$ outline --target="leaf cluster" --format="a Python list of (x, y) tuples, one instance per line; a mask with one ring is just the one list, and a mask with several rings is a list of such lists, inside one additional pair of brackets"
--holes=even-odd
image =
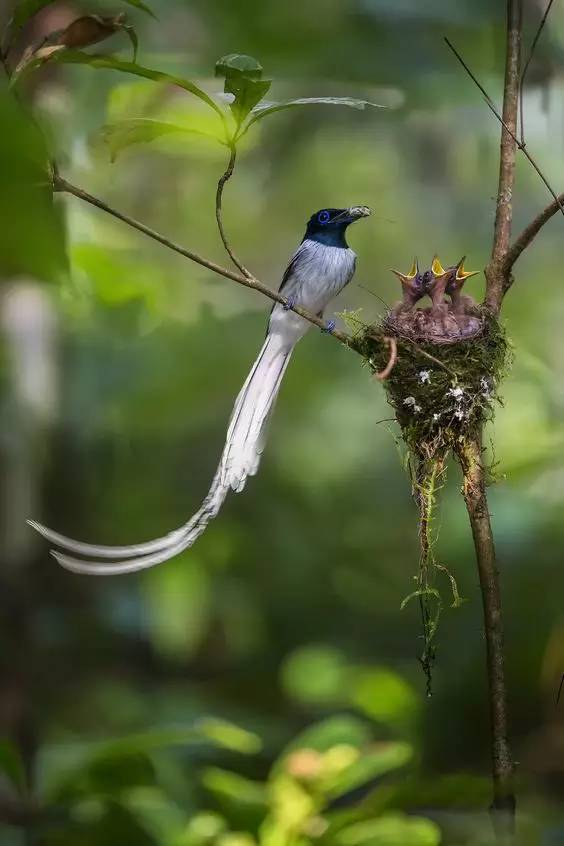
[[(359, 109), (369, 106), (379, 108), (384, 107), (361, 99), (346, 97), (312, 97), (281, 101), (264, 101), (273, 81), (263, 77), (263, 67), (254, 57), (236, 53), (224, 56), (215, 63), (215, 75), (224, 79), (224, 94), (222, 99), (215, 99), (190, 79), (136, 63), (138, 43), (134, 27), (127, 22), (124, 14), (104, 17), (96, 14), (84, 14), (72, 21), (65, 29), (51, 33), (38, 45), (27, 46), (11, 77), (12, 86), (18, 85), (23, 78), (47, 63), (80, 64), (96, 69), (112, 70), (180, 88), (192, 95), (215, 113), (219, 123), (213, 132), (205, 132), (192, 124), (179, 124), (142, 117), (117, 122), (103, 127), (101, 135), (113, 161), (121, 151), (131, 146), (148, 142), (172, 133), (205, 135), (232, 149), (252, 126), (266, 117), (282, 110), (315, 104), (343, 106)], [(26, 23), (36, 14), (49, 4), (50, 0), (20, 0), (6, 29), (2, 42), (2, 56), (6, 58)], [(111, 55), (86, 53), (83, 49), (106, 40), (118, 32), (126, 33), (133, 45), (133, 61), (125, 61)], [(131, 6), (138, 8), (155, 17), (148, 6), (140, 0), (123, 0)]]

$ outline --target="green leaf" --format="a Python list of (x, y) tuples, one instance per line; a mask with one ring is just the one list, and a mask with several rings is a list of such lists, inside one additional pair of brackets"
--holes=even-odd
[(235, 98), (230, 107), (236, 121), (240, 125), (258, 103), (259, 103), (270, 88), (271, 84), (270, 80), (253, 79), (243, 76), (226, 79), (225, 84), (225, 92), (233, 94)]
[(224, 115), (218, 105), (201, 89), (189, 80), (139, 65), (133, 62), (123, 61), (111, 56), (88, 54), (81, 51), (67, 50), (56, 53), (53, 57), (53, 61), (69, 64), (78, 64), (87, 65), (95, 69), (104, 69), (113, 70), (177, 86), (199, 98), (217, 113), (224, 120)]
[(18, 29), (24, 26), (27, 21), (30, 18), (43, 8), (53, 2), (53, 0), (19, 0), (15, 8), (12, 19), (11, 25), (14, 29)]
[[(323, 780), (322, 786), (325, 795), (334, 798), (370, 782), (379, 777), (402, 767), (413, 758), (413, 749), (410, 744), (398, 741), (373, 744), (351, 763), (339, 771), (338, 767), (334, 766), (335, 773), (331, 772), (331, 766), (330, 753), (326, 753), (323, 763), (327, 774), (322, 772)], [(341, 750), (339, 747), (333, 747), (335, 759)]]
[(418, 704), (418, 699), (414, 691), (406, 681), (398, 674), (384, 667), (372, 667), (374, 668), (359, 669), (350, 680), (349, 694), (351, 703), (373, 719), (392, 726), (402, 725), (412, 720), (417, 712)]
[(14, 84), (20, 75), (30, 66), (36, 68), (50, 60), (61, 51), (87, 47), (105, 40), (120, 32), (125, 32), (133, 46), (133, 59), (135, 63), (138, 46), (138, 40), (134, 28), (125, 23), (125, 15), (122, 14), (114, 17), (104, 17), (97, 15), (84, 15), (72, 21), (66, 28), (52, 32), (47, 37), (39, 46), (29, 46), (24, 52), (13, 74)]
[(313, 98), (302, 98), (286, 101), (266, 103), (253, 109), (253, 116), (249, 124), (249, 126), (270, 114), (283, 110), (299, 106), (320, 104), (324, 105), (345, 106), (361, 110), (365, 109), (367, 106), (375, 108), (387, 108), (387, 106), (360, 99), (348, 97), (317, 97)]
[(308, 704), (321, 705), (348, 702), (348, 667), (342, 652), (325, 645), (310, 645), (298, 649), (287, 658), (282, 667), (282, 681), (285, 691), (296, 700)]
[(158, 20), (157, 16), (146, 3), (141, 0), (122, 0), (129, 5), (139, 9), (143, 11), (148, 14), (156, 20)]
[(186, 812), (158, 787), (153, 785), (147, 786), (136, 786), (125, 792), (120, 798), (120, 805), (126, 808), (149, 835), (154, 838), (154, 844), (167, 844), (176, 843), (184, 829), (188, 820)]
[(209, 791), (221, 802), (226, 802), (228, 806), (232, 804), (238, 806), (248, 806), (262, 810), (266, 809), (268, 797), (266, 786), (262, 783), (248, 779), (236, 773), (215, 767), (208, 767), (202, 775), (202, 785)]
[(194, 134), (212, 139), (222, 144), (224, 143), (221, 139), (214, 135), (205, 131), (175, 124), (144, 118), (138, 118), (121, 121), (103, 126), (99, 133), (101, 141), (109, 151), (111, 161), (114, 162), (121, 152), (131, 146), (151, 142), (161, 137), (176, 133)]
[(273, 773), (283, 768), (290, 753), (305, 749), (323, 753), (337, 746), (347, 746), (359, 749), (368, 745), (372, 737), (370, 729), (366, 722), (349, 715), (337, 715), (314, 724), (298, 734), (286, 748), (274, 766)]
[(18, 750), (12, 742), (5, 738), (0, 738), (0, 770), (4, 775), (19, 792), (23, 792), (26, 787), (26, 778), (24, 765), (22, 759)]
[(3, 278), (8, 280), (11, 276), (28, 275), (43, 280), (60, 281), (68, 266), (65, 254), (64, 227), (59, 204), (54, 204), (49, 171), (49, 152), (38, 128), (5, 88), (0, 90), (0, 126), (10, 129), (0, 133), (0, 251)]
[[(53, 0), (18, 0), (11, 20), (8, 27), (11, 31), (19, 29), (25, 25), (27, 21), (43, 8), (53, 2)], [(157, 20), (156, 16), (149, 7), (143, 0), (123, 0), (126, 4), (143, 10)]]
[(230, 54), (223, 57), (216, 62), (215, 69), (215, 75), (218, 77), (224, 77), (227, 79), (244, 76), (248, 78), (259, 79), (262, 75), (263, 69), (261, 64), (257, 60), (250, 56), (242, 54)]
[(116, 788), (136, 784), (152, 784), (153, 753), (169, 747), (199, 747), (209, 745), (245, 754), (255, 753), (261, 749), (261, 741), (256, 735), (224, 720), (206, 718), (193, 726), (176, 728), (162, 728), (102, 741), (55, 746), (44, 752), (43, 768), (48, 786), (47, 791), (51, 797), (87, 792), (91, 787), (100, 790), (104, 782), (112, 782)]
[(262, 741), (257, 735), (253, 733), (222, 719), (208, 717), (198, 721), (195, 728), (202, 738), (210, 741), (216, 745), (243, 754), (255, 754), (262, 750)]
[(339, 846), (439, 846), (442, 838), (438, 826), (433, 822), (427, 819), (418, 817), (407, 817), (391, 814), (378, 818), (354, 823), (334, 835), (334, 842)]

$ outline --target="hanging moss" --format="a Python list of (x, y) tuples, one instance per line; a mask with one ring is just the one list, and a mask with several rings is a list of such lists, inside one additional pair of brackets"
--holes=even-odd
[[(442, 606), (441, 594), (436, 585), (438, 577), (446, 575), (450, 583), (454, 605), (461, 604), (455, 578), (445, 566), (437, 562), (434, 551), (436, 540), (434, 520), (438, 496), (446, 478), (447, 461), (455, 445), (460, 446), (467, 438), (475, 435), (484, 422), (492, 418), (500, 382), (510, 367), (511, 349), (502, 326), (486, 313), (479, 312), (479, 331), (468, 339), (442, 337), (440, 342), (423, 337), (397, 333), (397, 324), (389, 317), (380, 325), (364, 327), (356, 333), (357, 347), (375, 374), (385, 369), (390, 355), (389, 346), (383, 339), (394, 337), (397, 347), (397, 359), (383, 386), (393, 409), (408, 451), (407, 467), (410, 473), (413, 494), (419, 513), (420, 557), (415, 589), (404, 601), (402, 607), (414, 598), (418, 599), (421, 608), (424, 646), (420, 659), (427, 681), (427, 693), (431, 693), (432, 668), (435, 655), (435, 639)], [(420, 328), (422, 309), (411, 312)], [(428, 312), (423, 312), (425, 321), (430, 324)]]

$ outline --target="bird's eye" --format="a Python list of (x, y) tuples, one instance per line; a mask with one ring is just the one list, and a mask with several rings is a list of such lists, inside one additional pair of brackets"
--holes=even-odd
[(325, 224), (329, 222), (330, 218), (330, 213), (326, 210), (322, 211), (318, 214), (318, 222), (321, 224)]

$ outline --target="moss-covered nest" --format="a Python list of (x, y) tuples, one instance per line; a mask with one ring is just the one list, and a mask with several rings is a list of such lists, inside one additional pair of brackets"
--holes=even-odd
[[(393, 408), (405, 442), (414, 456), (426, 458), (438, 450), (452, 448), (457, 440), (480, 427), (483, 422), (491, 418), (493, 405), (498, 397), (498, 387), (510, 364), (510, 348), (504, 330), (496, 320), (484, 314), (482, 331), (472, 338), (438, 343), (422, 340), (416, 342), (407, 336), (393, 336), (397, 345), (397, 359), (384, 383), (389, 403)], [(375, 374), (384, 370), (389, 361), (390, 351), (385, 339), (391, 335), (389, 321), (379, 325), (365, 327), (358, 339), (358, 348)]]

